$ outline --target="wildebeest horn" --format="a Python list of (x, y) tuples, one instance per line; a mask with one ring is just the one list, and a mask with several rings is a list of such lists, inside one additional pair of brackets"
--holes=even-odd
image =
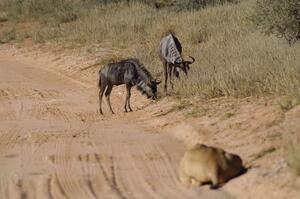
[(193, 60), (189, 63), (191, 64), (195, 62), (195, 58), (191, 56), (188, 56)]

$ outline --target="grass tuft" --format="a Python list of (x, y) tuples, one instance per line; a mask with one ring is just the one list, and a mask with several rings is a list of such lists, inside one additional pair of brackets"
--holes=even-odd
[(232, 117), (236, 114), (234, 113), (228, 112), (224, 114), (224, 119), (227, 119)]
[(296, 176), (300, 176), (300, 149), (299, 145), (290, 145), (287, 155), (286, 160), (288, 165), (291, 170)]
[(7, 43), (11, 42), (11, 41), (16, 39), (17, 36), (16, 31), (13, 27), (12, 29), (6, 30), (2, 32), (0, 32), (0, 43)]
[(286, 112), (292, 109), (296, 106), (300, 104), (300, 100), (297, 98), (290, 97), (286, 97), (280, 101), (279, 104), (280, 107), (282, 111)]

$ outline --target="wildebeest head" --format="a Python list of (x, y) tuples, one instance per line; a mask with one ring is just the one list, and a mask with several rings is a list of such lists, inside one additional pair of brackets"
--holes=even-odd
[(177, 64), (175, 61), (174, 67), (175, 65), (174, 74), (178, 79), (179, 75), (179, 70), (182, 70), (185, 74), (186, 75), (187, 75), (189, 70), (190, 70), (190, 65), (194, 63), (195, 62), (195, 58), (191, 56), (188, 56), (193, 60), (189, 61), (185, 61), (185, 60), (181, 62), (177, 62)]
[(147, 96), (147, 98), (151, 98), (153, 100), (157, 99), (157, 85), (161, 83), (161, 81), (153, 80), (151, 80), (146, 83), (147, 82), (144, 82), (138, 85), (138, 88), (142, 93), (143, 94)]

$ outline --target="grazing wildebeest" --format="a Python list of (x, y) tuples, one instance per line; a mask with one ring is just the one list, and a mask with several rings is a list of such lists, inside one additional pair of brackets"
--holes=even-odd
[(130, 104), (131, 88), (136, 85), (138, 90), (143, 94), (147, 95), (147, 98), (152, 98), (154, 101), (157, 97), (157, 86), (160, 82), (153, 79), (149, 71), (140, 63), (138, 59), (131, 58), (114, 63), (110, 63), (105, 65), (99, 72), (99, 104), (100, 114), (103, 114), (102, 109), (102, 99), (104, 91), (110, 110), (114, 115), (111, 105), (110, 100), (110, 96), (113, 86), (116, 85), (126, 84), (127, 93), (125, 103), (124, 107), (126, 113), (127, 111), (127, 105), (131, 113), (132, 110)]
[(168, 76), (170, 79), (170, 83), (173, 89), (172, 75), (175, 75), (178, 79), (179, 77), (179, 71), (181, 70), (187, 75), (188, 71), (190, 68), (190, 64), (194, 63), (195, 59), (193, 57), (189, 56), (192, 60), (193, 61), (185, 61), (182, 57), (181, 55), (182, 51), (182, 47), (177, 37), (176, 37), (172, 34), (167, 35), (169, 36), (164, 37), (161, 41), (159, 48), (159, 56), (162, 62), (163, 62), (165, 81), (164, 90), (167, 91), (167, 86)]

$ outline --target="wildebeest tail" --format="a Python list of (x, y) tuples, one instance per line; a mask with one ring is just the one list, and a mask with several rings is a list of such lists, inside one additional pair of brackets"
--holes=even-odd
[(98, 88), (101, 88), (101, 68), (99, 71), (99, 75)]

